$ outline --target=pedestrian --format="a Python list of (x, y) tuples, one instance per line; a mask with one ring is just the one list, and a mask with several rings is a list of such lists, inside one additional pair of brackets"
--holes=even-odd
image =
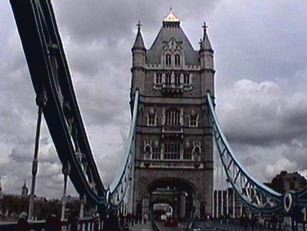
[(148, 217), (147, 213), (144, 214), (144, 218), (143, 221), (144, 219), (144, 224), (146, 224), (148, 219)]
[(253, 215), (255, 214), (252, 214), (250, 220), (250, 222), (251, 230), (254, 231), (255, 225), (256, 227), (257, 220), (255, 216)]
[(55, 215), (57, 214), (52, 214), (47, 218), (46, 223), (46, 230), (49, 231), (61, 231), (61, 224), (60, 219)]
[(68, 223), (69, 227), (68, 230), (71, 231), (77, 231), (78, 227), (78, 219), (75, 213), (75, 212), (72, 211), (69, 216), (68, 219)]
[(258, 223), (259, 229), (260, 231), (265, 229), (265, 221), (261, 213), (258, 219)]
[(274, 213), (272, 217), (271, 218), (272, 229), (275, 230), (276, 230), (277, 222), (278, 224), (278, 219), (275, 213)]
[(26, 212), (22, 212), (19, 216), (19, 218), (17, 224), (17, 231), (29, 231), (30, 229), (27, 219), (28, 219), (28, 216)]
[(94, 225), (93, 229), (94, 227), (94, 231), (99, 231), (100, 217), (98, 213), (96, 213), (96, 215), (94, 215), (93, 221)]

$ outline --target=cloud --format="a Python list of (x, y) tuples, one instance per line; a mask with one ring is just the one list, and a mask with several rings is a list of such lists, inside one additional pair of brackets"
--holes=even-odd
[[(168, 12), (168, 7), (172, 6), (175, 13), (182, 21), (181, 25), (196, 49), (202, 33), (201, 24), (206, 20), (209, 26), (208, 31), (215, 52), (217, 109), (222, 125), (238, 156), (248, 171), (260, 179), (268, 180), (281, 169), (306, 171), (306, 158), (307, 110), (306, 94), (307, 85), (306, 48), (307, 32), (305, 28), (307, 4), (302, 1), (281, 1), (277, 6), (274, 2), (261, 1), (253, 2), (240, 0), (232, 1), (199, 1), (188, 2), (181, 0), (174, 2), (170, 0), (115, 2), (110, 0), (96, 1), (67, 0), (53, 2), (55, 12), (79, 105), (94, 156), (102, 178), (106, 185), (110, 184), (121, 162), (130, 119), (129, 97), (131, 57), (130, 49), (134, 41), (137, 21), (142, 20), (142, 31), (146, 46), (149, 48), (161, 26), (161, 20)], [(4, 10), (0, 15), (0, 49), (0, 72), (1, 76), (0, 93), (0, 174), (5, 192), (19, 192), (25, 178), (30, 182), (37, 111), (35, 103), (35, 96), (21, 44), (9, 3), (0, 2), (0, 8)], [(43, 122), (40, 146), (37, 194), (52, 197), (61, 197), (63, 182), (60, 162), (45, 124)], [(68, 192), (76, 194), (71, 183)]]
[(285, 158), (281, 158), (275, 163), (271, 165), (271, 164), (266, 166), (265, 170), (266, 174), (272, 178), (278, 174), (282, 171), (286, 169), (290, 170), (291, 171), (295, 171), (297, 169), (297, 165), (294, 163)]
[(299, 96), (295, 96), (295, 92), (286, 91), (286, 88), (280, 86), (276, 83), (270, 81), (258, 82), (244, 79), (236, 82), (233, 87), (223, 92), (223, 101), (218, 110), (219, 114), (223, 123), (225, 132), (229, 135), (231, 141), (237, 143), (255, 145), (274, 145), (284, 143), (290, 143), (296, 138), (300, 138), (307, 133), (307, 109), (307, 100), (306, 102), (307, 93)]

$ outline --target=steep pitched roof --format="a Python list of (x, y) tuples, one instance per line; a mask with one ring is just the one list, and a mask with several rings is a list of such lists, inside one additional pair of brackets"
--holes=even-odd
[(199, 64), (198, 53), (198, 51), (195, 51), (179, 24), (179, 21), (175, 20), (173, 21), (163, 21), (163, 25), (160, 30), (153, 44), (147, 53), (147, 63), (152, 64), (159, 64), (161, 61), (161, 55), (162, 49), (166, 42), (170, 41), (171, 38), (174, 38), (176, 41), (181, 43), (185, 57), (185, 61), (187, 65), (195, 65)]

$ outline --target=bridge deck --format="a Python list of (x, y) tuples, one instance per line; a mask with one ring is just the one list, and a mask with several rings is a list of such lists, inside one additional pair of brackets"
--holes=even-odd
[(151, 228), (151, 223), (149, 222), (146, 224), (136, 224), (130, 227), (130, 230), (133, 231), (153, 231), (152, 226)]
[[(130, 230), (133, 231), (155, 231), (152, 228), (150, 221), (149, 223), (145, 224), (135, 224), (135, 225), (130, 227)], [(179, 225), (178, 227), (167, 227), (161, 222), (156, 222), (156, 227), (157, 225), (158, 230), (163, 231), (181, 231), (185, 230)]]

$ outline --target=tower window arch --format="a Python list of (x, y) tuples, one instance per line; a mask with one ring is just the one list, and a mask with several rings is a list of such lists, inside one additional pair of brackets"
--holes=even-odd
[(152, 148), (150, 144), (148, 143), (147, 143), (144, 148), (144, 159), (150, 159), (152, 154)]
[(175, 72), (175, 76), (174, 83), (175, 81), (175, 86), (179, 86), (181, 81), (180, 80), (180, 72)]
[(196, 147), (195, 145), (192, 152), (192, 156), (194, 160), (195, 161), (199, 161), (200, 160), (201, 150), (199, 146), (200, 145), (196, 145)]
[(189, 126), (192, 127), (198, 127), (198, 116), (193, 110), (192, 112), (189, 116)]
[(156, 126), (156, 117), (157, 117), (155, 112), (153, 108), (152, 107), (147, 115), (147, 125), (150, 126)]
[(158, 72), (157, 74), (156, 72), (155, 79), (155, 83), (158, 84), (162, 84), (162, 73)]
[(170, 54), (166, 54), (165, 59), (166, 66), (170, 66), (171, 64), (171, 55)]
[(183, 159), (186, 160), (191, 160), (192, 158), (192, 146), (189, 140), (188, 139), (185, 145), (183, 156)]
[(160, 141), (156, 140), (152, 148), (152, 159), (155, 159), (156, 160), (161, 158), (161, 148), (159, 144), (159, 142)]
[(167, 72), (165, 75), (165, 84), (170, 85), (171, 83), (171, 72)]
[(180, 124), (180, 111), (178, 109), (174, 108), (171, 108), (166, 111), (166, 119), (165, 124), (168, 126), (179, 126)]
[(179, 54), (175, 54), (175, 66), (180, 66), (181, 64), (181, 59)]
[(184, 84), (186, 85), (190, 85), (191, 84), (190, 75), (189, 73), (185, 73), (184, 76)]

